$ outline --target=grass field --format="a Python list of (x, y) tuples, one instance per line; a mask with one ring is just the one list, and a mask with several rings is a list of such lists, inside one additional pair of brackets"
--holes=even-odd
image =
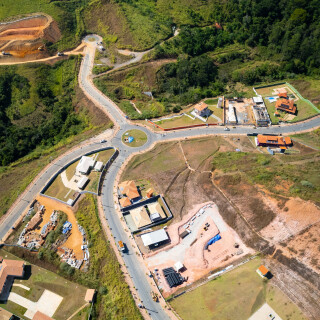
[[(193, 119), (186, 115), (184, 115), (179, 117), (175, 117), (170, 119), (155, 121), (156, 124), (166, 129), (171, 128), (188, 126), (202, 124), (216, 124), (220, 122), (215, 118), (210, 116), (206, 122), (204, 122), (197, 118)], [(223, 109), (217, 107), (212, 105), (208, 105), (209, 109), (213, 112), (214, 115), (218, 117), (222, 120), (223, 114)], [(189, 113), (193, 110), (193, 106), (190, 110), (190, 108), (185, 111), (185, 113), (189, 114), (191, 117), (195, 117)]]
[(290, 136), (295, 140), (301, 142), (318, 150), (320, 150), (320, 130), (319, 128), (311, 132), (303, 133)]
[(219, 319), (229, 319), (246, 320), (266, 302), (277, 312), (282, 319), (299, 320), (306, 319), (297, 307), (278, 289), (272, 285), (272, 280), (268, 282), (260, 277), (255, 271), (261, 264), (261, 260), (257, 258), (234, 270), (217, 278), (198, 288), (175, 299), (170, 302), (172, 306), (183, 319), (193, 320), (200, 319), (204, 320)]
[[(135, 129), (133, 129), (125, 132), (122, 137), (122, 142), (126, 145), (130, 147), (138, 147), (144, 145), (147, 141), (147, 136), (143, 131)], [(130, 136), (134, 138), (134, 141), (130, 143), (125, 141), (126, 138), (130, 137)]]
[[(300, 99), (298, 96), (293, 99), (298, 98), (298, 99), (295, 103), (297, 107), (297, 113), (293, 120), (288, 121), (290, 122), (295, 122), (303, 120), (311, 116), (318, 114), (318, 112), (310, 105), (305, 101)], [(288, 93), (290, 94), (294, 94), (291, 90), (287, 85), (283, 84), (284, 85), (275, 85), (270, 87), (264, 88), (260, 88), (256, 89), (257, 93), (265, 98), (271, 96), (276, 95), (272, 92), (275, 90), (273, 89), (285, 87)], [(271, 103), (267, 100), (269, 99), (264, 99), (266, 107), (267, 107), (272, 123), (276, 124), (279, 122), (279, 118), (282, 118), (288, 113), (279, 111), (281, 117), (278, 117), (274, 116), (275, 108), (275, 102)]]
[[(53, 317), (58, 320), (63, 320), (70, 316), (78, 309), (86, 303), (84, 299), (87, 288), (78, 284), (74, 283), (63, 278), (54, 273), (34, 265), (31, 265), (31, 272), (26, 271), (26, 276), (22, 279), (15, 279), (14, 284), (21, 284), (30, 288), (29, 291), (17, 286), (12, 287), (11, 291), (16, 293), (32, 301), (36, 302), (45, 290), (49, 290), (63, 297), (63, 299), (59, 307)], [(26, 309), (12, 302), (5, 304), (1, 303), (0, 306), (22, 317)], [(0, 255), (7, 259), (21, 260), (4, 250), (0, 250)], [(85, 319), (84, 313), (83, 316), (77, 319)], [(30, 277), (26, 277), (30, 275)]]

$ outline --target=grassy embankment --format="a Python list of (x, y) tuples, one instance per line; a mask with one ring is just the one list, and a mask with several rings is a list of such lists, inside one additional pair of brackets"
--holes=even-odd
[(200, 318), (204, 320), (215, 319), (233, 319), (246, 320), (265, 303), (268, 303), (279, 315), (283, 319), (299, 320), (306, 319), (297, 306), (292, 303), (279, 289), (272, 285), (272, 280), (268, 281), (263, 279), (256, 273), (256, 269), (261, 265), (261, 259), (257, 258), (234, 270), (215, 279), (200, 287), (175, 299), (170, 302), (173, 307), (182, 318), (191, 320)]
[[(27, 155), (9, 164), (0, 166), (0, 215), (4, 214), (17, 197), (43, 168), (59, 155), (67, 151), (71, 147), (111, 126), (111, 123), (105, 115), (94, 107), (83, 95), (77, 86), (77, 76), (79, 63), (77, 59), (71, 59), (57, 64), (53, 67), (45, 67), (46, 72), (45, 76), (50, 90), (57, 99), (65, 99), (60, 108), (43, 105), (43, 99), (39, 97), (37, 72), (43, 66), (31, 65), (22, 65), (15, 67), (1, 67), (2, 70), (16, 74), (24, 79), (28, 89), (24, 97), (17, 88), (13, 88), (10, 103), (6, 111), (7, 117), (6, 123), (11, 129), (20, 134), (23, 139), (15, 145), (3, 140), (3, 148), (15, 148), (19, 146), (23, 151), (30, 142), (25, 135), (31, 130), (36, 131), (34, 138), (39, 141), (33, 150), (33, 144)], [(54, 132), (59, 125), (61, 129), (60, 134)], [(66, 123), (65, 116), (70, 117), (71, 122)], [(57, 124), (52, 123), (58, 118), (62, 117)], [(6, 151), (2, 156), (7, 157), (10, 153)]]
[(76, 217), (80, 225), (84, 227), (89, 238), (90, 248), (90, 267), (88, 273), (88, 277), (92, 277), (99, 287), (98, 303), (96, 304), (95, 317), (98, 319), (141, 319), (141, 315), (135, 305), (127, 285), (125, 281), (116, 256), (108, 241), (106, 241), (98, 216), (96, 199), (92, 195), (88, 195), (80, 202), (78, 211), (76, 213)]
[(243, 152), (224, 152), (216, 154), (213, 160), (213, 168), (218, 170), (224, 174), (227, 174), (227, 178), (231, 180), (231, 175), (235, 178), (234, 181), (235, 184), (240, 182), (241, 178), (240, 173), (250, 184), (257, 184), (265, 186), (270, 192), (274, 192), (276, 186), (283, 186), (283, 188), (277, 190), (277, 194), (282, 194), (289, 197), (294, 196), (300, 197), (301, 199), (319, 202), (320, 194), (320, 181), (318, 178), (320, 169), (320, 165), (319, 161), (311, 160), (319, 154), (315, 151), (314, 153), (308, 154), (277, 155), (273, 156), (265, 154), (259, 154)]

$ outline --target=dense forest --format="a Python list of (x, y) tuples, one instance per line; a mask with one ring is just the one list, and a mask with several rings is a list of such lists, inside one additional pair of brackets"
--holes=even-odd
[(74, 112), (73, 94), (75, 86), (77, 83), (77, 75), (79, 63), (78, 56), (68, 61), (61, 62), (52, 67), (45, 65), (35, 65), (18, 69), (15, 67), (5, 67), (1, 68), (0, 79), (0, 165), (5, 166), (23, 156), (38, 147), (48, 147), (52, 146), (64, 138), (69, 136), (78, 134), (87, 126), (87, 122)]

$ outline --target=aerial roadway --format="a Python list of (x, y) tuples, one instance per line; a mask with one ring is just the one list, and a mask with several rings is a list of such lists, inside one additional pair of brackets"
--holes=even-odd
[[(246, 126), (238, 127), (225, 131), (223, 126), (206, 127), (166, 132), (154, 132), (146, 126), (133, 124), (121, 111), (116, 104), (98, 90), (92, 82), (92, 71), (97, 44), (102, 40), (100, 36), (90, 35), (84, 39), (86, 46), (79, 76), (79, 84), (86, 95), (91, 100), (108, 115), (115, 124), (114, 136), (102, 146), (111, 146), (119, 149), (119, 155), (113, 163), (106, 174), (101, 193), (101, 201), (106, 219), (116, 241), (122, 240), (127, 245), (128, 253), (123, 255), (124, 262), (137, 290), (139, 297), (152, 319), (163, 320), (170, 318), (160, 304), (153, 301), (150, 293), (153, 289), (149, 283), (144, 269), (142, 268), (134, 249), (131, 245), (127, 234), (123, 228), (115, 207), (113, 189), (118, 174), (127, 158), (134, 153), (141, 152), (150, 149), (156, 142), (180, 139), (186, 139), (198, 136), (221, 135), (233, 135), (255, 133), (287, 134), (310, 130), (320, 126), (320, 117), (318, 116), (303, 122), (254, 129)], [(14, 224), (53, 175), (65, 164), (76, 158), (89, 152), (101, 148), (100, 143), (92, 139), (74, 148), (49, 165), (46, 169), (42, 171), (21, 196), (2, 221), (0, 228), (0, 238), (4, 237)], [(129, 147), (123, 144), (121, 139), (124, 132), (132, 129), (139, 129), (146, 133), (148, 140), (143, 146), (135, 148)]]

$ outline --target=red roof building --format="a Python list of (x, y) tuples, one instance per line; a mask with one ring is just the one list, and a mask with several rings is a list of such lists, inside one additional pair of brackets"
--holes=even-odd
[(276, 102), (276, 104), (275, 106), (276, 110), (280, 110), (291, 114), (296, 114), (297, 109), (295, 105), (293, 100), (288, 98), (287, 93), (279, 93), (279, 98)]
[(277, 136), (265, 135), (258, 135), (257, 138), (257, 144), (258, 146), (269, 147), (279, 147), (283, 149), (288, 149), (286, 148), (293, 145), (292, 141), (290, 137)]
[(1, 293), (6, 284), (8, 277), (23, 277), (24, 273), (24, 268), (25, 262), (21, 260), (13, 260), (3, 259), (1, 264), (0, 265), (0, 293)]

